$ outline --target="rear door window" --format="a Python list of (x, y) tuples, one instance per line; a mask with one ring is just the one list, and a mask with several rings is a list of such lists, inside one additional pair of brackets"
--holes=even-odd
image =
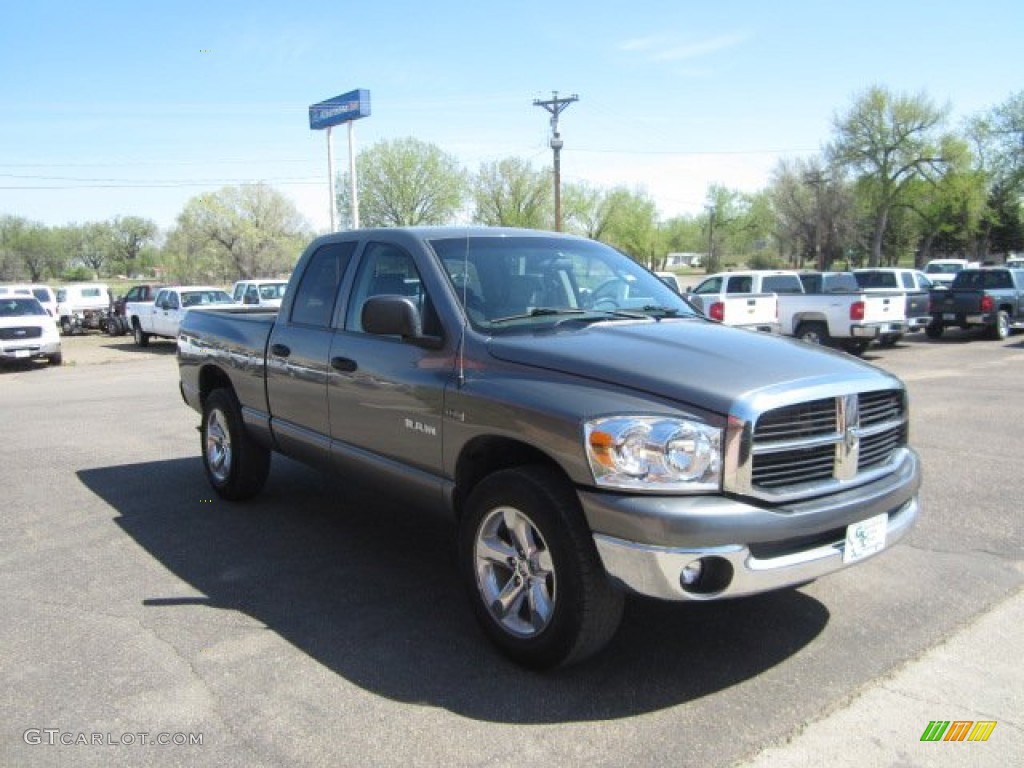
[(339, 287), (357, 244), (353, 242), (329, 243), (321, 247), (313, 254), (297, 288), (291, 310), (290, 322), (326, 328), (331, 326), (334, 309)]

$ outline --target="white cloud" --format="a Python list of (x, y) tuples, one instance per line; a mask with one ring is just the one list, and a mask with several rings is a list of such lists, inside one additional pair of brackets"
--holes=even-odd
[(655, 54), (654, 59), (661, 61), (674, 61), (698, 58), (737, 46), (750, 37), (744, 33), (735, 33), (737, 34), (724, 35), (700, 41), (667, 48), (660, 50)]
[(751, 36), (743, 31), (700, 40), (680, 43), (664, 35), (633, 38), (621, 42), (616, 46), (621, 51), (647, 54), (647, 58), (654, 61), (676, 61), (700, 58), (724, 50), (738, 46)]

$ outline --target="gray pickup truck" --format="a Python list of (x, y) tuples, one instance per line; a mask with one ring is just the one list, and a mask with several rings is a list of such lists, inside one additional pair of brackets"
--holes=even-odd
[(606, 645), (620, 622), (625, 592), (678, 601), (706, 601), (801, 585), (887, 549), (910, 529), (918, 515), (919, 459), (908, 445), (909, 403), (899, 379), (845, 355), (786, 339), (729, 328), (705, 318), (653, 274), (612, 248), (587, 239), (530, 230), (475, 228), (394, 228), (336, 233), (313, 240), (296, 265), (279, 313), (241, 307), (193, 310), (184, 317), (178, 339), (181, 395), (201, 416), (201, 450), (207, 478), (221, 498), (239, 501), (260, 492), (274, 451), (377, 488), (413, 508), (442, 507), (457, 520), (457, 565), (482, 629), (502, 651), (520, 664), (543, 669), (580, 661)]
[(931, 321), (925, 331), (930, 338), (940, 338), (945, 328), (953, 326), (966, 330), (973, 328), (982, 328), (991, 339), (1005, 340), (1013, 330), (1024, 330), (1024, 270), (1001, 267), (966, 268), (956, 273), (949, 288), (934, 288), (931, 294)]

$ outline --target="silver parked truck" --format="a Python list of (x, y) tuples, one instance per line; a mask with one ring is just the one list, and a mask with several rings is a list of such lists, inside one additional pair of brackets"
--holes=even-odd
[(626, 593), (682, 602), (716, 600), (800, 585), (879, 554), (907, 534), (919, 512), (920, 461), (908, 444), (908, 400), (901, 380), (845, 354), (793, 340), (731, 328), (707, 319), (653, 274), (609, 246), (583, 238), (530, 230), (478, 228), (396, 228), (341, 232), (314, 239), (298, 261), (279, 311), (242, 307), (195, 309), (184, 316), (178, 338), (181, 395), (201, 416), (201, 450), (207, 480), (224, 500), (244, 501), (264, 487), (275, 451), (377, 488), (414, 508), (441, 507), (457, 520), (457, 566), (482, 630), (508, 657), (530, 667), (547, 669), (580, 661), (600, 650), (617, 630)]

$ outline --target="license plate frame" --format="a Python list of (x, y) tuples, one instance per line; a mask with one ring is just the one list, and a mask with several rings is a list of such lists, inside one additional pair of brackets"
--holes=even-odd
[(853, 563), (871, 556), (885, 549), (886, 545), (888, 517), (887, 513), (883, 513), (847, 526), (843, 558), (844, 563)]

